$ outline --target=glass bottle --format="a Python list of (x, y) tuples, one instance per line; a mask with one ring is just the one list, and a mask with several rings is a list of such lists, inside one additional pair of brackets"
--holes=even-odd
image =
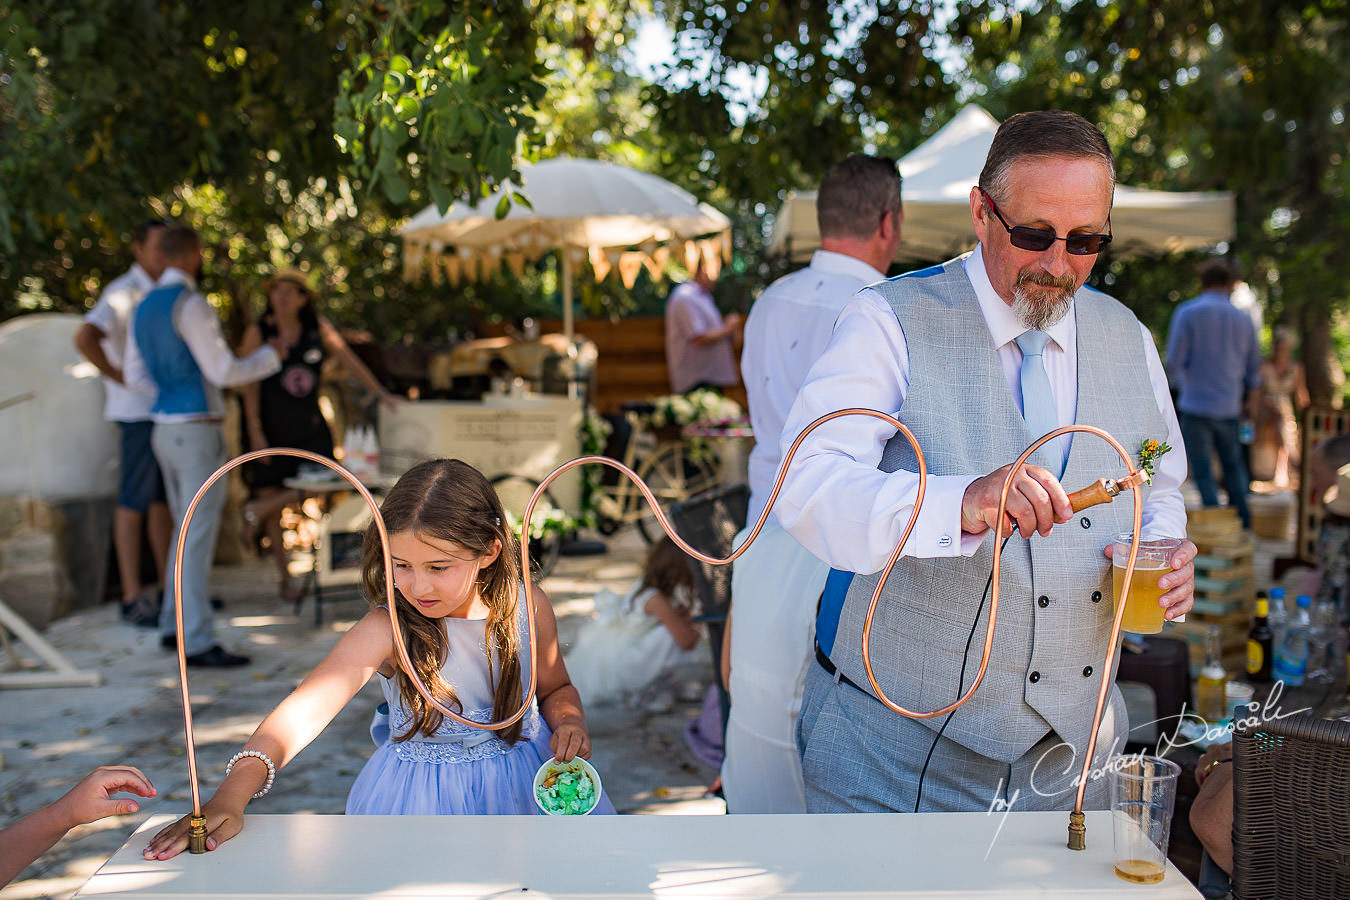
[(1248, 636), (1246, 669), (1248, 680), (1254, 683), (1267, 683), (1271, 681), (1271, 672), (1273, 660), (1273, 633), (1269, 623), (1269, 603), (1265, 592), (1258, 592), (1257, 596), (1255, 616)]
[(1338, 662), (1333, 655), (1338, 644), (1336, 630), (1338, 617), (1336, 608), (1331, 601), (1323, 599), (1317, 602), (1312, 609), (1308, 645), (1308, 664), (1306, 680), (1316, 683), (1331, 683), (1339, 671)]
[(1291, 687), (1302, 686), (1306, 675), (1308, 659), (1311, 598), (1307, 595), (1298, 595), (1295, 611), (1281, 631), (1273, 674), (1276, 678)]
[(1284, 627), (1288, 620), (1288, 615), (1285, 605), (1285, 590), (1280, 587), (1272, 587), (1269, 592), (1269, 603), (1268, 622), (1272, 635), (1272, 654), (1271, 662), (1273, 679), (1275, 669), (1279, 668), (1279, 658), (1281, 650)]
[(1217, 722), (1225, 717), (1225, 692), (1226, 674), (1222, 661), (1222, 639), (1219, 625), (1208, 625), (1205, 643), (1206, 662), (1200, 672), (1197, 684), (1197, 713), (1209, 723)]

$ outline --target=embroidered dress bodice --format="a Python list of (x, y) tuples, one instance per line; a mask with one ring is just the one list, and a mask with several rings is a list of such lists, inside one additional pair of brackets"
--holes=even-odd
[[(485, 722), (493, 720), (493, 686), (487, 663), (485, 619), (447, 618), (441, 620), (448, 638), (449, 654), (441, 672), (446, 682), (453, 686), (461, 705), (461, 715), (472, 720)], [(455, 763), (508, 753), (512, 746), (489, 731), (461, 724), (445, 716), (433, 735), (418, 734), (405, 741), (395, 741), (392, 745), (397, 756), (410, 760)], [(392, 735), (404, 734), (412, 717), (400, 698), (398, 679), (381, 676), (380, 683), (388, 709), (388, 723)], [(538, 733), (542, 720), (533, 699), (525, 716), (521, 740), (530, 740)], [(522, 612), (518, 619), (521, 649), (522, 682), (528, 677), (529, 649)], [(494, 676), (499, 665), (494, 657), (492, 667)]]

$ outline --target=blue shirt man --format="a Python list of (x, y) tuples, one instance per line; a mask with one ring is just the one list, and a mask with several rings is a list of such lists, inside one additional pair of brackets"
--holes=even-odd
[(1231, 506), (1237, 510), (1245, 528), (1251, 526), (1247, 498), (1249, 482), (1241, 445), (1239, 420), (1260, 380), (1261, 356), (1258, 337), (1249, 316), (1234, 306), (1230, 296), (1237, 280), (1232, 269), (1222, 260), (1216, 258), (1201, 268), (1202, 294), (1181, 304), (1172, 316), (1167, 347), (1167, 369), (1178, 394), (1176, 406), (1192, 475), (1205, 507), (1219, 506), (1217, 488), (1211, 465), (1211, 454), (1218, 453)]

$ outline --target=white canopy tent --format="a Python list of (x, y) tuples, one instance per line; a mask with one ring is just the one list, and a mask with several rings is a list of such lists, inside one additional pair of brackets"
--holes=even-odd
[[(899, 263), (925, 262), (950, 258), (971, 248), (976, 243), (970, 216), (969, 191), (976, 184), (999, 121), (978, 105), (968, 105), (930, 139), (899, 160), (904, 210), (901, 245), (895, 261)], [(1168, 192), (1117, 185), (1112, 213), (1113, 242), (1110, 249), (1115, 255), (1175, 252), (1208, 247), (1234, 237), (1234, 200), (1230, 192)], [(778, 212), (768, 250), (796, 261), (806, 261), (819, 246), (814, 190), (790, 194)]]
[[(423, 209), (398, 231), (404, 241), (404, 276), (411, 281), (425, 269), (434, 281), (476, 279), (496, 272), (504, 262), (519, 276), (525, 262), (554, 250), (561, 250), (564, 333), (570, 342), (573, 336), (572, 279), (576, 266), (589, 262), (598, 280), (615, 269), (630, 288), (642, 267), (659, 279), (671, 252), (677, 252), (691, 272), (701, 261), (715, 271), (731, 255), (730, 222), (724, 214), (660, 177), (606, 161), (560, 158), (520, 166), (522, 185), (497, 191), (472, 207), (456, 204), (442, 215), (434, 205)], [(494, 214), (503, 191), (518, 190), (528, 198), (533, 208), (513, 204), (505, 218), (497, 219)]]

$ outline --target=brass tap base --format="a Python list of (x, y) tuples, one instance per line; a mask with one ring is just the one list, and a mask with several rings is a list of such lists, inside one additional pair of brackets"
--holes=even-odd
[(1086, 849), (1086, 839), (1085, 816), (1083, 812), (1072, 812), (1070, 818), (1068, 848), (1072, 850), (1082, 851)]
[(203, 854), (207, 852), (207, 840), (206, 821), (204, 816), (191, 816), (189, 822), (188, 840), (189, 844), (189, 852), (193, 854)]

